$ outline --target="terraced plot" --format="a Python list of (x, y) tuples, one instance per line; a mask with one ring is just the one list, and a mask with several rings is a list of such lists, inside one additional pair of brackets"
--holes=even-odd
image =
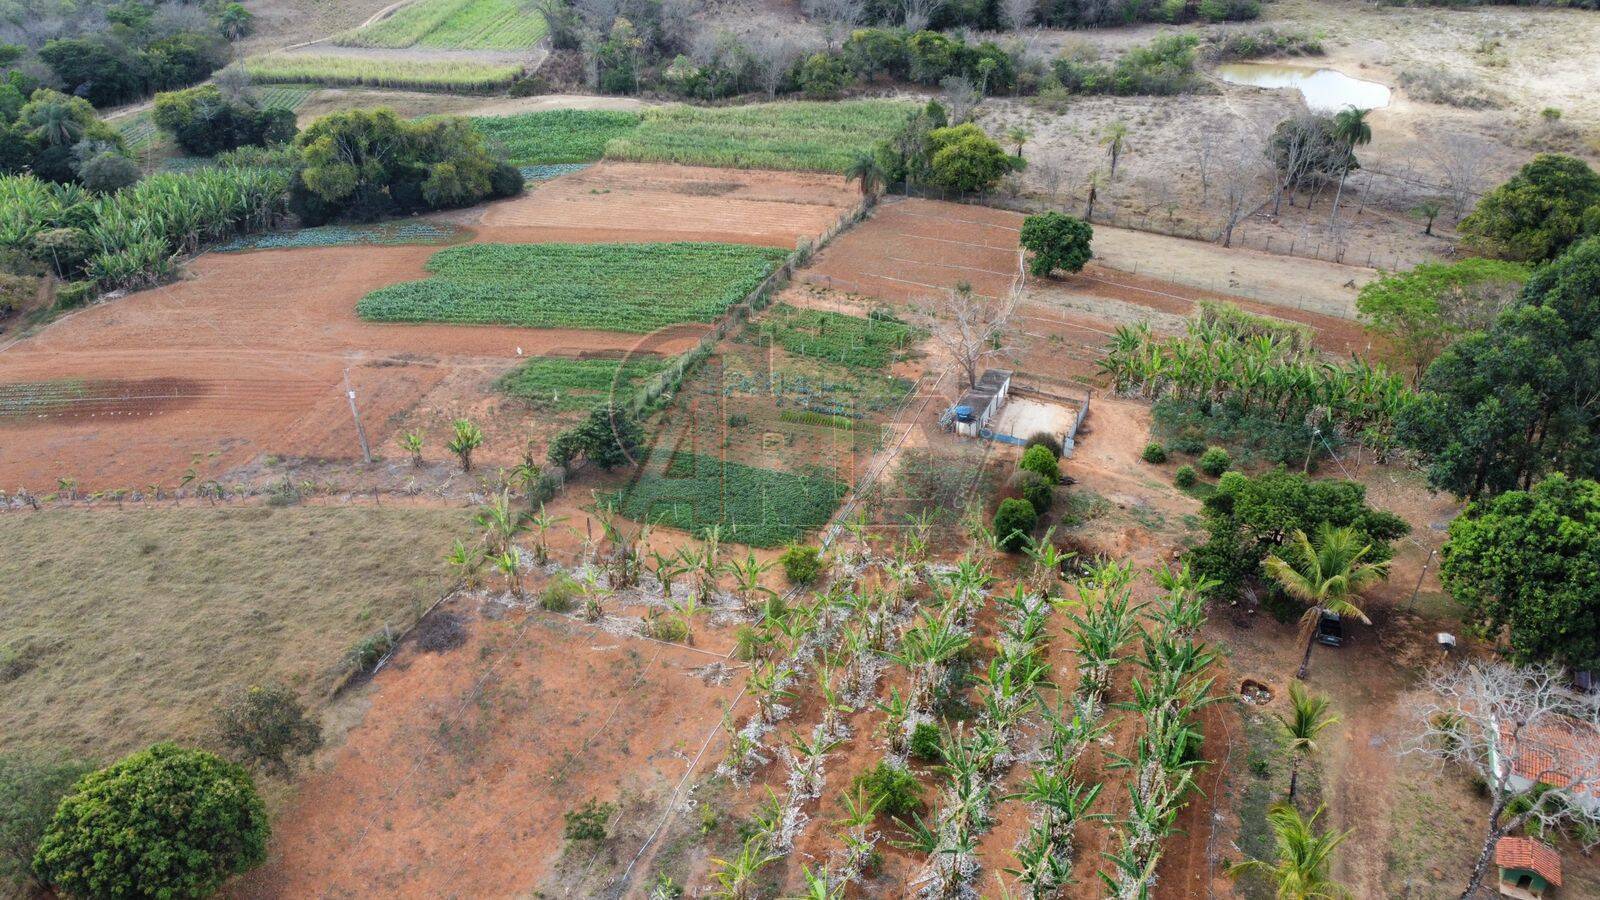
[(244, 63), (246, 71), (255, 81), (266, 84), (308, 84), (467, 92), (488, 91), (507, 86), (525, 70), (523, 62), (477, 58), (446, 58), (432, 59), (308, 52), (269, 53), (249, 58)]
[(547, 32), (545, 19), (525, 0), (418, 0), (365, 27), (338, 36), (334, 42), (344, 46), (400, 49), (415, 47), (440, 49), (519, 50), (533, 47)]
[(609, 141), (636, 130), (643, 118), (641, 114), (627, 111), (562, 109), (507, 116), (477, 117), (472, 120), (473, 126), (492, 143), (505, 149), (512, 164), (520, 166), (591, 162), (601, 158)]
[(606, 147), (606, 158), (613, 159), (727, 167), (843, 173), (857, 156), (891, 136), (915, 110), (914, 105), (900, 101), (864, 100), (844, 102), (786, 102), (715, 108), (676, 106), (649, 111), (638, 130), (614, 140)]
[(362, 299), (356, 308), (362, 318), (374, 321), (512, 325), (541, 328), (564, 327), (643, 333), (681, 322), (711, 322), (755, 289), (788, 254), (782, 250), (727, 244), (670, 243), (666, 244), (481, 244), (449, 249), (436, 254), (426, 266), (436, 277), (381, 288)]
[(626, 396), (635, 387), (665, 368), (668, 363), (667, 357), (649, 357), (576, 359), (559, 357), (534, 358), (501, 378), (495, 385), (498, 389), (542, 409), (561, 411), (588, 410), (610, 396)]

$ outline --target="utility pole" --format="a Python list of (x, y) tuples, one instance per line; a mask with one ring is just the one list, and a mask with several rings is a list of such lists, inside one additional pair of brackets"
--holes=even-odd
[(1432, 562), (1436, 554), (1436, 550), (1430, 549), (1428, 557), (1425, 561), (1419, 574), (1417, 581), (1410, 599), (1407, 604), (1406, 609), (1409, 611), (1414, 609), (1421, 585)]
[(344, 379), (347, 399), (354, 422), (363, 456), (365, 462), (369, 464), (373, 461), (367, 436), (361, 421), (356, 400), (356, 392), (350, 385), (348, 377), (348, 370), (346, 370)]

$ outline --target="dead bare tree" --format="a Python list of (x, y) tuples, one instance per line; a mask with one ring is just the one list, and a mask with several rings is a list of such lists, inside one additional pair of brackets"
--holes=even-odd
[(1014, 31), (1021, 31), (1033, 23), (1037, 14), (1038, 0), (1001, 0), (999, 6), (1000, 18), (1007, 28)]
[(1262, 182), (1267, 173), (1264, 158), (1252, 138), (1244, 134), (1239, 134), (1217, 152), (1215, 161), (1216, 169), (1216, 196), (1223, 220), (1219, 241), (1225, 247), (1230, 247), (1236, 227), (1262, 204)]
[[(1588, 806), (1600, 785), (1600, 702), (1572, 693), (1561, 670), (1549, 667), (1516, 667), (1502, 662), (1470, 663), (1438, 672), (1428, 679), (1427, 690), (1436, 697), (1418, 710), (1420, 732), (1403, 752), (1464, 769), (1480, 778), (1489, 794), (1490, 806), (1482, 845), (1461, 900), (1474, 896), (1486, 876), (1500, 838), (1520, 832), (1531, 823), (1550, 829), (1572, 824), (1600, 825), (1600, 809)], [(1553, 751), (1552, 744), (1563, 744), (1565, 751)]]
[(944, 0), (900, 0), (900, 6), (902, 13), (902, 24), (909, 31), (920, 31), (927, 28), (933, 17), (943, 6)]
[(777, 30), (754, 34), (748, 43), (761, 85), (766, 91), (769, 99), (775, 99), (778, 88), (782, 86), (785, 77), (798, 59), (807, 53), (807, 48), (797, 40)]
[(950, 75), (941, 80), (944, 102), (949, 112), (951, 124), (959, 124), (968, 121), (983, 99), (980, 89), (968, 77), (957, 75)]
[(1290, 206), (1294, 206), (1294, 196), (1307, 180), (1318, 186), (1323, 166), (1332, 150), (1330, 133), (1319, 117), (1313, 114), (1303, 114), (1281, 122), (1273, 135), (1267, 149), (1277, 168), (1278, 182), (1274, 198), (1273, 216), (1280, 214), (1283, 199), (1287, 196)]
[(1441, 179), (1441, 186), (1446, 197), (1454, 220), (1459, 221), (1474, 205), (1484, 182), (1490, 148), (1482, 141), (1467, 134), (1453, 133), (1445, 135), (1436, 143), (1431, 152), (1432, 161)]
[(936, 305), (936, 310), (945, 323), (935, 333), (936, 341), (949, 352), (952, 358), (963, 370), (969, 387), (975, 386), (979, 371), (985, 361), (1005, 353), (1005, 334), (1010, 314), (1010, 307), (1005, 298), (992, 298), (975, 293), (970, 284), (962, 282), (946, 292)]
[(1197, 158), (1197, 173), (1202, 189), (1201, 206), (1206, 205), (1209, 201), (1211, 182), (1211, 166), (1216, 147), (1216, 141), (1212, 132), (1208, 129), (1202, 129)]
[(847, 32), (862, 21), (865, 11), (865, 0), (803, 0), (802, 9), (806, 16), (824, 24), (826, 32), (831, 35), (841, 32)]

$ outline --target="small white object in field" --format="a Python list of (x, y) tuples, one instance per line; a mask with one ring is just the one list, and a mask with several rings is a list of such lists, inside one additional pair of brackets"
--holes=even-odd
[(1436, 636), (1436, 640), (1441, 647), (1447, 651), (1455, 648), (1456, 644), (1456, 639), (1454, 635), (1446, 632), (1439, 632)]

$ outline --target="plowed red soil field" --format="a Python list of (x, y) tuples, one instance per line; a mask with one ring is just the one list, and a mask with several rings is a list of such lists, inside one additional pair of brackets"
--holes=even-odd
[[(197, 478), (217, 477), (260, 456), (359, 459), (360, 449), (346, 391), (353, 390), (375, 454), (399, 457), (396, 434), (417, 427), (426, 431), (430, 456), (442, 456), (450, 419), (483, 412), (495, 379), (524, 356), (632, 349), (641, 338), (615, 332), (368, 323), (356, 317), (356, 302), (375, 288), (426, 276), (423, 266), (437, 246), (305, 248), (203, 256), (191, 263), (187, 280), (86, 308), (0, 351), (0, 487), (47, 491), (65, 477), (86, 491), (171, 486), (192, 467)], [(790, 246), (833, 225), (854, 201), (842, 178), (629, 164), (602, 166), (532, 188), (527, 196), (486, 208), (473, 239), (481, 242), (714, 240)], [(550, 429), (547, 417), (500, 406), (486, 428), (482, 463), (503, 466), (518, 459), (528, 439)], [(672, 353), (692, 347), (696, 336), (686, 333), (650, 350)]]

